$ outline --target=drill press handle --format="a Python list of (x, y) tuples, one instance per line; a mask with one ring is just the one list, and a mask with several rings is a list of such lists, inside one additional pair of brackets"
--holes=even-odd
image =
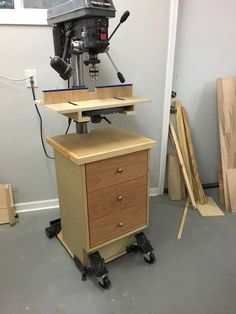
[(127, 20), (130, 15), (130, 13), (128, 10), (124, 12), (120, 19), (120, 21), (116, 28), (115, 29), (110, 36), (108, 40), (109, 42), (111, 39), (114, 35), (122, 23), (123, 23)]

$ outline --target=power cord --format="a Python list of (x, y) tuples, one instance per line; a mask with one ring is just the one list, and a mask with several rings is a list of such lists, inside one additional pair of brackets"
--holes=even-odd
[(56, 159), (55, 158), (50, 156), (47, 152), (44, 141), (43, 136), (43, 122), (42, 117), (38, 108), (37, 104), (35, 103), (36, 99), (35, 92), (34, 84), (34, 80), (32, 76), (30, 77), (30, 81), (32, 93), (33, 98), (35, 107), (38, 115), (39, 116), (40, 124), (40, 136), (43, 149), (46, 156), (48, 158), (52, 160)]
[(68, 134), (72, 121), (72, 119), (70, 118), (68, 118), (68, 126), (66, 131), (65, 134), (66, 136)]
[[(10, 81), (25, 81), (28, 79), (30, 79), (30, 83), (33, 97), (34, 103), (37, 113), (39, 117), (40, 123), (40, 136), (43, 149), (45, 154), (47, 158), (54, 160), (55, 158), (50, 156), (47, 152), (44, 141), (43, 134), (43, 120), (38, 107), (36, 103), (35, 104), (36, 99), (35, 92), (34, 81), (33, 76), (26, 77), (22, 78), (11, 78), (1, 75), (0, 74), (0, 78)], [(67, 135), (69, 131), (72, 122), (72, 118), (68, 118), (68, 126), (66, 130), (65, 135)], [(70, 86), (70, 82), (68, 79), (68, 89)]]
[(0, 78), (10, 81), (24, 81), (31, 78), (31, 76), (22, 78), (12, 78), (6, 77), (2, 75), (0, 75)]

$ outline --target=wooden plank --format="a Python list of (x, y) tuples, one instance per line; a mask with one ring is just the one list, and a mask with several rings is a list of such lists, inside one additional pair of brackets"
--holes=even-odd
[(154, 147), (156, 142), (150, 139), (116, 128), (107, 128), (103, 129), (92, 130), (89, 134), (72, 134), (48, 138), (47, 141), (51, 146), (76, 164), (81, 165), (92, 162), (123, 155)]
[(180, 200), (186, 196), (183, 196), (183, 189), (182, 187), (183, 183), (180, 168), (179, 162), (177, 158), (177, 156), (170, 154), (168, 156), (168, 194), (170, 199), (174, 201), (179, 200)]
[(230, 210), (230, 201), (227, 180), (227, 169), (232, 169), (236, 168), (236, 111), (236, 78), (225, 78), (223, 79), (218, 79), (217, 82), (218, 104), (219, 127), (220, 133), (221, 158), (222, 162), (222, 167), (223, 181), (225, 201), (226, 210)]
[(236, 212), (236, 169), (227, 169), (226, 172), (228, 187), (230, 203), (231, 210), (232, 212)]
[(178, 101), (176, 101), (175, 106), (177, 111), (176, 114), (176, 119), (178, 136), (179, 144), (183, 158), (185, 167), (187, 172), (190, 184), (192, 189), (194, 193), (194, 197), (196, 197), (195, 192), (193, 188), (192, 175), (190, 165), (188, 150), (187, 141), (185, 132), (184, 119), (183, 121), (182, 108), (181, 103)]
[(230, 204), (229, 200), (228, 187), (226, 174), (227, 164), (227, 152), (224, 134), (224, 108), (223, 110), (224, 102), (223, 91), (222, 80), (218, 78), (217, 83), (218, 109), (219, 129), (220, 139), (221, 155), (221, 159), (222, 173), (223, 179), (224, 197), (226, 210), (230, 210)]
[(185, 184), (186, 188), (188, 192), (189, 197), (193, 208), (196, 209), (196, 203), (194, 197), (194, 195), (192, 189), (187, 172), (185, 166), (183, 158), (180, 147), (178, 141), (176, 133), (172, 122), (170, 121), (169, 125), (170, 131), (170, 135), (173, 143), (176, 150), (179, 161)]
[(177, 237), (177, 238), (179, 241), (182, 237), (183, 231), (185, 224), (188, 211), (189, 207), (189, 198), (188, 198), (185, 206), (183, 214), (180, 225)]
[(114, 97), (128, 97), (132, 96), (132, 92), (133, 86), (131, 85), (119, 85), (121, 86), (100, 87), (96, 88), (95, 92), (91, 92), (90, 93), (88, 89), (75, 89), (47, 91), (43, 92), (43, 99), (45, 104), (51, 104), (64, 103), (78, 101), (91, 100), (98, 99), (102, 99)]
[(207, 203), (202, 205), (203, 204), (198, 203), (197, 206), (198, 210), (201, 215), (201, 216), (206, 217), (220, 216), (224, 216), (224, 214), (220, 208), (217, 205), (211, 197), (207, 197)]
[(205, 204), (207, 201), (202, 185), (198, 169), (194, 150), (193, 146), (191, 133), (190, 129), (190, 125), (188, 119), (187, 113), (185, 108), (182, 105), (181, 110), (182, 108), (182, 113), (183, 121), (185, 129), (186, 139), (187, 146), (189, 158), (190, 167), (193, 181), (193, 185), (195, 188), (195, 192), (196, 198), (200, 204)]

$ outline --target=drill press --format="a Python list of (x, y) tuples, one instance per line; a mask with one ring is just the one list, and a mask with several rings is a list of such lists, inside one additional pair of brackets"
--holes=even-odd
[(130, 15), (129, 11), (125, 11), (120, 20), (118, 25), (109, 37), (108, 35), (109, 19), (115, 17), (116, 11), (112, 0), (72, 0), (48, 10), (48, 23), (53, 25), (53, 33), (55, 53), (55, 57), (51, 59), (51, 65), (55, 71), (57, 71), (62, 79), (67, 80), (73, 77), (73, 87), (85, 86), (84, 73), (85, 67), (87, 68), (92, 81), (96, 81), (98, 77), (99, 73), (98, 65), (100, 62), (98, 55), (102, 53), (106, 53), (117, 73), (118, 78), (121, 83), (125, 83), (125, 78), (117, 68), (108, 51), (111, 39), (121, 24), (125, 22)]
[(115, 128), (93, 130), (90, 134), (86, 134), (88, 122), (99, 123), (104, 116), (112, 113), (135, 114), (135, 105), (150, 102), (148, 98), (135, 97), (132, 93), (132, 85), (98, 87), (95, 93), (89, 93), (85, 87), (85, 69), (89, 74), (91, 79), (89, 84), (95, 84), (99, 74), (99, 54), (106, 53), (117, 73), (118, 78), (121, 83), (125, 82), (124, 76), (117, 68), (108, 51), (111, 39), (121, 25), (130, 15), (129, 11), (125, 11), (113, 32), (108, 36), (109, 19), (115, 17), (115, 8), (112, 0), (71, 0), (48, 11), (48, 23), (53, 25), (53, 33), (55, 53), (55, 57), (51, 59), (51, 67), (65, 80), (73, 79), (73, 90), (44, 91), (44, 99), (41, 103), (50, 109), (73, 119), (76, 123), (78, 134), (70, 134), (47, 139), (48, 143), (54, 148), (61, 218), (50, 222), (50, 226), (45, 229), (46, 233), (49, 238), (57, 236), (75, 262), (82, 275), (82, 280), (86, 280), (87, 275), (94, 275), (99, 284), (105, 289), (109, 288), (110, 284), (106, 263), (131, 251), (141, 251), (146, 263), (152, 264), (155, 260), (152, 246), (143, 231), (148, 225), (149, 216), (148, 211), (148, 169), (149, 151), (155, 145), (155, 141)]

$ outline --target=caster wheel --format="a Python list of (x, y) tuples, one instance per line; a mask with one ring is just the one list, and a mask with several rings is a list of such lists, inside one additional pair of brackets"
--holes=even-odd
[(56, 235), (54, 229), (51, 227), (47, 227), (49, 228), (45, 228), (45, 232), (47, 237), (50, 239), (54, 237)]
[(87, 276), (86, 272), (82, 272), (82, 281), (86, 281), (87, 280)]
[(149, 253), (144, 255), (144, 259), (146, 263), (151, 264), (153, 264), (155, 260), (155, 256), (153, 252), (149, 252)]
[(103, 282), (101, 283), (100, 281), (99, 283), (102, 288), (107, 289), (111, 286), (111, 282), (107, 276), (104, 276), (103, 278)]

